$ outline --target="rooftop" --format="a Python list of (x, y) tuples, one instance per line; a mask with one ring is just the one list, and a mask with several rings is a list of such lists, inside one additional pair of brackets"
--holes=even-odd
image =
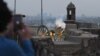
[(67, 7), (68, 8), (75, 8), (75, 5), (71, 2), (70, 2)]

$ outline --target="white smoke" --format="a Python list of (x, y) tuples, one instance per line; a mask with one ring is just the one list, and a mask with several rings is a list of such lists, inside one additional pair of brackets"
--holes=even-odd
[(55, 20), (57, 21), (55, 23), (57, 27), (61, 27), (61, 28), (65, 29), (65, 25), (66, 25), (63, 20), (64, 19), (60, 18)]

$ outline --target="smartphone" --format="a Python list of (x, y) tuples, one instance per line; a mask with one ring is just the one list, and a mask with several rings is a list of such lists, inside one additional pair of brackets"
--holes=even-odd
[(15, 15), (14, 15), (13, 19), (14, 17), (14, 30), (15, 32), (22, 29), (24, 24), (23, 23), (22, 19), (23, 21), (23, 17), (25, 17), (25, 15), (17, 14)]

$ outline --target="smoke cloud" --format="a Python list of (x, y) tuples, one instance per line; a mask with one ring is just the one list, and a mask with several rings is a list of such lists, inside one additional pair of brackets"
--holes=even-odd
[(56, 19), (55, 23), (57, 27), (61, 27), (61, 28), (65, 29), (65, 25), (66, 25), (63, 20), (62, 18), (58, 18), (60, 19)]

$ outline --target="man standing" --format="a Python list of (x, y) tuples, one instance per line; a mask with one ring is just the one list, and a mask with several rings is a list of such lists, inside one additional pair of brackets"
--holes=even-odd
[(35, 56), (35, 53), (33, 48), (32, 47), (32, 43), (31, 45), (30, 38), (32, 37), (28, 29), (28, 27), (25, 27), (21, 30), (19, 30), (19, 34), (22, 40), (21, 39), (22, 48), (18, 45), (16, 41), (8, 39), (7, 38), (5, 35), (5, 33), (12, 29), (13, 31), (14, 26), (13, 28), (13, 23), (12, 14), (8, 7), (7, 8), (7, 4), (2, 0), (0, 0), (0, 56)]

